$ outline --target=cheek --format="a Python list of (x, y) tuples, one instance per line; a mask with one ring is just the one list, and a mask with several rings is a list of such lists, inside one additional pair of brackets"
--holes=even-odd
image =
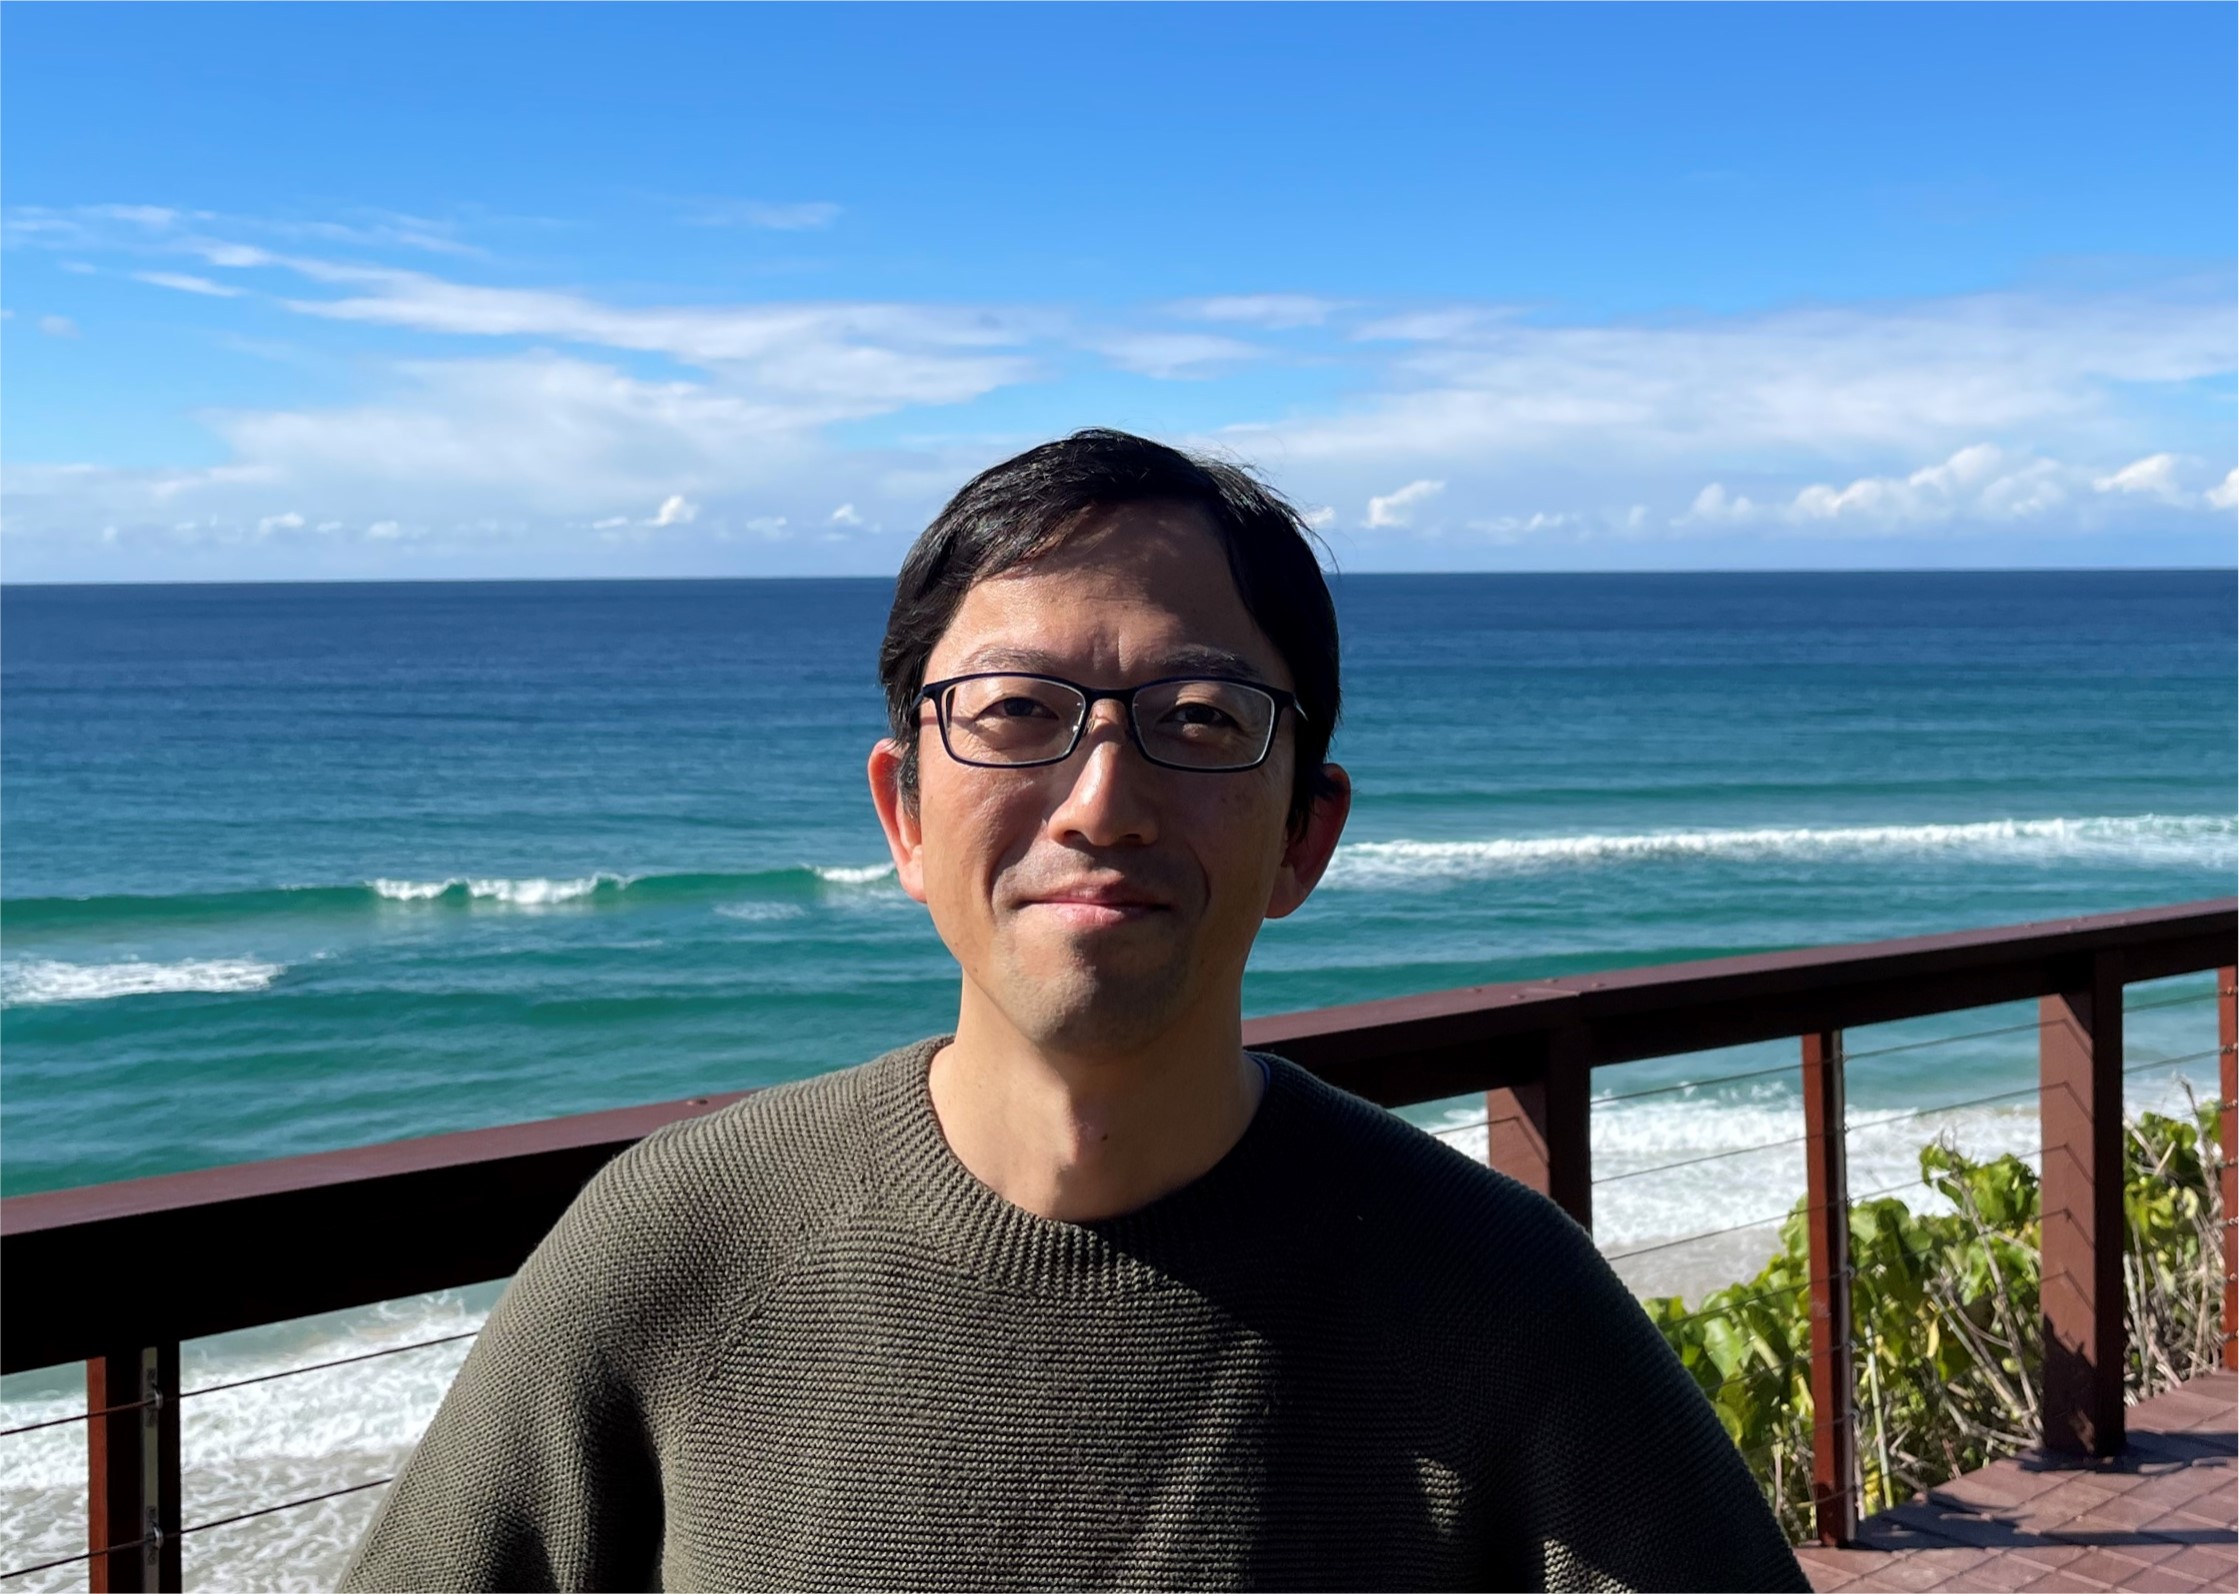
[(936, 912), (969, 918), (986, 917), (992, 881), (1031, 845), (1041, 812), (1036, 796), (1024, 783), (1000, 779), (959, 780), (953, 768), (923, 783), (920, 810), (929, 904)]
[(1222, 906), (1257, 917), (1283, 853), (1283, 823), (1287, 809), (1288, 785), (1255, 778), (1249, 782), (1239, 781), (1208, 793), (1208, 800), (1191, 814), (1192, 829), (1207, 843), (1196, 849), (1213, 889), (1224, 901)]

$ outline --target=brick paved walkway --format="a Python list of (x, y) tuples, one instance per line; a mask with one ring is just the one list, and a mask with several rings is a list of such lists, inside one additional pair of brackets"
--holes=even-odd
[(2116, 1459), (2094, 1463), (2032, 1451), (1964, 1476), (1861, 1524), (1857, 1547), (1835, 1550), (1810, 1545), (1797, 1552), (1816, 1591), (1932, 1590), (2239, 1590), (2239, 1479), (2234, 1460), (2235, 1407), (2239, 1386), (2232, 1372), (2217, 1372), (2129, 1408), (2127, 1451)]

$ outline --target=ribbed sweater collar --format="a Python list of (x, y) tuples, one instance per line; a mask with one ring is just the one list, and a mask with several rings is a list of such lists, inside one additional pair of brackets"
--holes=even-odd
[(1268, 1087), (1243, 1136), (1216, 1165), (1191, 1183), (1129, 1214), (1089, 1224), (1046, 1219), (1014, 1205), (976, 1178), (956, 1157), (941, 1130), (928, 1087), (929, 1062), (949, 1037), (934, 1037), (880, 1057), (864, 1070), (862, 1105), (872, 1166), (896, 1213), (923, 1231), (960, 1266), (994, 1288), (1037, 1295), (1102, 1295), (1176, 1288), (1174, 1276), (1233, 1255), (1238, 1235), (1267, 1216), (1275, 1202), (1270, 1174), (1284, 1162), (1279, 1144), (1301, 1107), (1305, 1081), (1283, 1060), (1270, 1058)]

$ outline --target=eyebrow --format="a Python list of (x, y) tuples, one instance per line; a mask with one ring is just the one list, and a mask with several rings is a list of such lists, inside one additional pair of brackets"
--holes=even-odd
[[(1254, 681), (1262, 680), (1263, 672), (1243, 655), (1225, 649), (1197, 644), (1185, 644), (1159, 653), (1150, 663), (1161, 675), (1207, 674), (1231, 676)], [(1033, 673), (1055, 673), (1053, 656), (1041, 650), (996, 644), (973, 650), (958, 665), (960, 674), (988, 670), (1015, 670)]]

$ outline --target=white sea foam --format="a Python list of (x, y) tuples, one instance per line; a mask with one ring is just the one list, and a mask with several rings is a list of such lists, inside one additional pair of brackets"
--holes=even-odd
[[(454, 1293), (364, 1308), (292, 1334), (259, 1331), (191, 1344), (183, 1352), (182, 1462), (185, 1515), (190, 1522), (212, 1520), (392, 1474), (424, 1430), (469, 1345), (462, 1340), (203, 1395), (195, 1389), (478, 1329), (484, 1313)], [(383, 1491), (374, 1489), (188, 1539), (188, 1581), (197, 1586), (233, 1588), (332, 1588)], [(9, 1565), (82, 1551), (85, 1439), (82, 1425), (70, 1424), (11, 1438), (6, 1487), (0, 1490), (0, 1542), (9, 1546)], [(54, 1390), (0, 1401), (0, 1425), (12, 1427), (82, 1412), (83, 1392)], [(18, 1588), (84, 1588), (84, 1568), (78, 1565), (20, 1579)]]
[[(1777, 1246), (1780, 1222), (1804, 1192), (1803, 1118), (1800, 1097), (1769, 1082), (1745, 1093), (1599, 1103), (1591, 1114), (1594, 1238), (1632, 1288), (1643, 1294), (1680, 1293), (1690, 1297), (1753, 1273)], [(1949, 1200), (1921, 1183), (1919, 1151), (1942, 1138), (1978, 1160), (2013, 1154), (2036, 1164), (2042, 1133), (2035, 1100), (2025, 1094), (2011, 1101), (1945, 1111), (1899, 1108), (1849, 1111), (1848, 1178), (1853, 1201), (1889, 1194), (1919, 1213), (1949, 1212)], [(2197, 1068), (2135, 1074), (2126, 1081), (2125, 1112), (2188, 1113), (2187, 1080), (2200, 1100), (2213, 1095), (2215, 1083)], [(1487, 1154), (1482, 1110), (1459, 1110), (1433, 1133), (1476, 1160)], [(1749, 1228), (1701, 1242), (1671, 1243), (1739, 1226)]]
[(411, 902), (438, 900), (456, 892), (472, 900), (490, 900), (512, 906), (541, 907), (577, 900), (595, 892), (603, 885), (626, 886), (627, 878), (602, 871), (592, 875), (566, 879), (535, 877), (516, 879), (479, 877), (452, 877), (437, 882), (379, 878), (367, 882), (378, 895), (391, 900)]
[(890, 864), (860, 866), (828, 866), (816, 867), (812, 870), (818, 878), (829, 883), (845, 885), (861, 885), (875, 883), (894, 876), (894, 867)]
[(79, 964), (49, 959), (23, 960), (0, 966), (0, 1006), (25, 1006), (146, 995), (188, 993), (249, 993), (267, 989), (285, 966), (249, 958), (195, 959), (170, 962), (131, 961), (103, 964)]
[(744, 922), (775, 922), (801, 917), (804, 911), (798, 904), (749, 901), (717, 905), (713, 911), (717, 916)]
[(1356, 843), (1341, 847), (1328, 873), (1330, 883), (1376, 887), (1413, 880), (1474, 879), (1493, 875), (1666, 860), (1798, 858), (1949, 853), (2044, 862), (2096, 859), (2228, 869), (2239, 863), (2239, 819), (2230, 815), (2146, 815), (2139, 816), (2000, 820), (1950, 824), (1678, 830), (1622, 834), (1588, 834), (1450, 841), (1400, 840)]
[(438, 899), (455, 886), (462, 885), (463, 881), (453, 879), (430, 882), (377, 878), (368, 883), (381, 897), (402, 901), (420, 901)]

